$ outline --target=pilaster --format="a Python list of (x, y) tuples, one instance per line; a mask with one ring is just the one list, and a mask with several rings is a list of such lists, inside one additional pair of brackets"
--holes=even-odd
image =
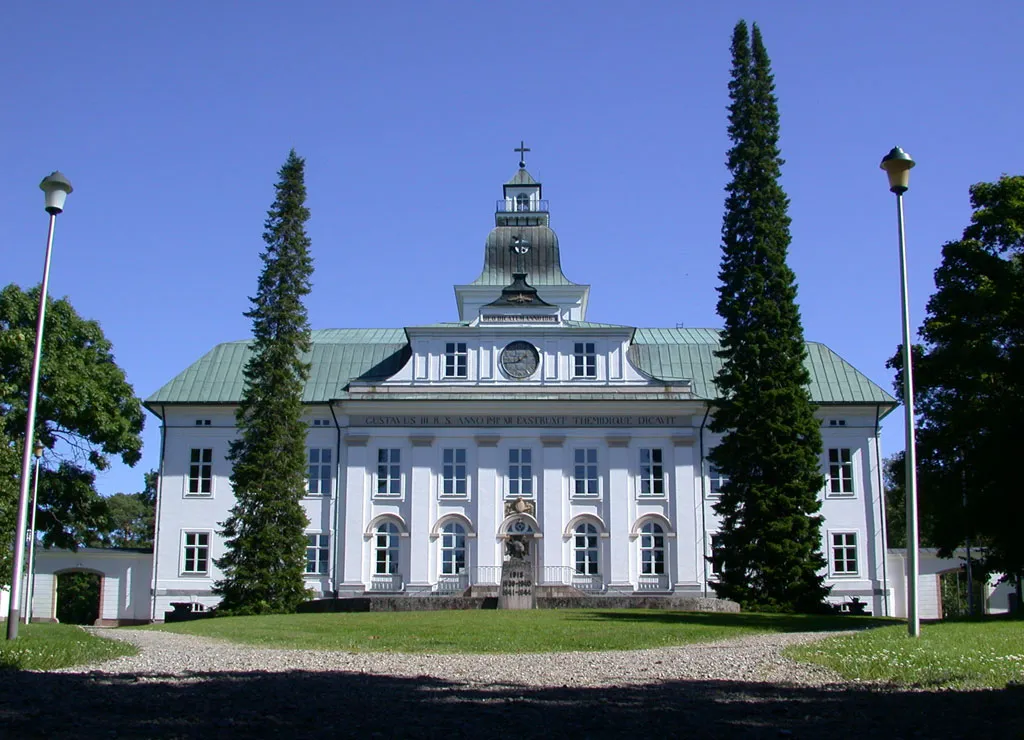
[[(542, 453), (541, 489), (538, 493), (537, 499), (543, 536), (539, 543), (543, 552), (540, 561), (541, 569), (545, 565), (563, 565), (563, 548), (562, 530), (564, 525), (567, 496), (564, 487), (564, 435), (541, 436)], [(544, 580), (544, 569), (539, 572), (540, 579)]]
[(609, 591), (618, 591), (633, 592), (633, 585), (630, 579), (630, 524), (629, 517), (631, 492), (629, 449), (630, 439), (628, 435), (614, 435), (606, 438), (609, 462), (609, 486), (607, 503), (609, 540)]
[(495, 535), (502, 516), (502, 496), (497, 484), (498, 444), (500, 438), (496, 435), (478, 435), (474, 438), (477, 445), (477, 470), (476, 491), (478, 520), (476, 524), (479, 536), (475, 541), (477, 549), (476, 565), (481, 567), (498, 566), (502, 563)]
[(409, 492), (410, 519), (409, 523), (410, 533), (409, 545), (411, 554), (409, 577), (409, 588), (414, 591), (429, 588), (432, 581), (431, 574), (430, 539), (432, 496), (433, 451), (434, 435), (417, 435), (409, 437), (412, 449)]
[(341, 568), (342, 580), (338, 587), (339, 593), (361, 593), (365, 590), (364, 577), (364, 554), (366, 550), (364, 539), (364, 530), (368, 523), (365, 515), (368, 492), (367, 480), (368, 450), (367, 445), (369, 437), (365, 435), (350, 435), (344, 438), (347, 460), (345, 475), (344, 500), (339, 500), (338, 505), (341, 510), (339, 531), (344, 533)]

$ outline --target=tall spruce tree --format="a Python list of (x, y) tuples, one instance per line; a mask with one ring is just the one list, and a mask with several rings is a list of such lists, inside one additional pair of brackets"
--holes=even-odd
[(718, 355), (724, 363), (716, 378), (718, 392), (711, 429), (724, 435), (708, 458), (728, 479), (714, 508), (720, 516), (723, 571), (715, 589), (718, 595), (738, 601), (742, 606), (787, 611), (815, 611), (830, 591), (824, 584), (819, 493), (825, 484), (820, 470), (821, 436), (808, 389), (810, 375), (804, 364), (806, 350), (796, 298), (795, 276), (785, 261), (790, 240), (787, 198), (780, 185), (779, 117), (769, 59), (756, 23), (750, 33), (742, 20), (735, 26), (732, 44), (733, 69), (730, 84), (729, 135), (733, 145), (727, 156), (732, 179), (727, 189), (718, 308), (724, 323)]
[(214, 587), (222, 597), (221, 609), (233, 613), (268, 613), (293, 611), (307, 596), (303, 581), (307, 519), (300, 503), (305, 491), (306, 458), (305, 451), (306, 429), (302, 421), (301, 393), (310, 368), (301, 355), (310, 351), (310, 332), (303, 297), (310, 292), (313, 268), (305, 226), (310, 214), (305, 206), (304, 161), (292, 150), (280, 171), (275, 200), (265, 221), (263, 267), (251, 310), (244, 315), (252, 319), (253, 335), (250, 358), (244, 370), (246, 386), (236, 415), (240, 438), (231, 444), (228, 458), (234, 463), (231, 478), (236, 501), (220, 531), (226, 540), (226, 553), (215, 562), (225, 575)]

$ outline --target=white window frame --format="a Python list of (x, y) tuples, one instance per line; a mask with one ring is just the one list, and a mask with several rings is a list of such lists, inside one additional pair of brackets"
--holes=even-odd
[[(826, 496), (830, 498), (850, 498), (856, 495), (855, 471), (854, 467), (855, 449), (846, 447), (832, 447), (826, 451)], [(835, 491), (836, 483), (840, 490)], [(837, 459), (833, 462), (833, 453)], [(844, 472), (849, 474), (844, 476)]]
[[(461, 447), (446, 447), (441, 449), (440, 476), (439, 474), (438, 493), (440, 499), (468, 499), (470, 490), (469, 469), (469, 452), (467, 448)], [(460, 483), (463, 490), (459, 492)]]
[[(185, 479), (184, 496), (192, 498), (208, 498), (213, 496), (214, 492), (213, 457), (213, 447), (195, 447), (189, 449), (188, 470)], [(208, 491), (202, 491), (204, 479), (208, 484)], [(195, 483), (197, 490), (192, 492), (193, 483)], [(198, 453), (198, 459), (193, 459), (197, 457), (194, 453)]]
[[(649, 576), (654, 575), (665, 576), (668, 572), (668, 560), (669, 556), (667, 542), (667, 533), (662, 525), (654, 521), (645, 522), (640, 531), (639, 543), (640, 557), (640, 574)], [(660, 560), (655, 556), (660, 552)], [(646, 557), (648, 553), (652, 554), (650, 558)]]
[(597, 363), (596, 344), (593, 342), (574, 342), (574, 349), (572, 357), (572, 378), (578, 378), (593, 379), (597, 377)]
[(728, 476), (724, 475), (709, 459), (707, 462), (708, 488), (708, 498), (719, 498), (721, 495), (721, 488), (730, 480)]
[[(181, 531), (181, 541), (179, 574), (183, 576), (209, 576), (212, 559), (211, 553), (212, 545), (212, 534), (210, 530), (192, 529)], [(192, 570), (187, 569), (187, 564), (191, 558), (197, 567), (200, 561), (199, 550), (205, 550), (205, 570), (194, 566)], [(189, 537), (197, 537), (195, 541), (190, 544)], [(191, 557), (189, 557), (189, 550), (195, 550)], [(199, 537), (205, 538), (205, 543), (199, 541)]]
[[(375, 530), (373, 536), (373, 554), (372, 571), (373, 575), (396, 575), (400, 574), (399, 565), (401, 555), (400, 536), (400, 530), (394, 522), (384, 520)], [(384, 558), (380, 557), (383, 552)]]
[(575, 575), (600, 576), (601, 572), (600, 535), (597, 527), (591, 522), (584, 521), (577, 524), (572, 533), (573, 571)]
[(468, 378), (468, 348), (466, 342), (446, 342), (443, 359), (442, 378), (463, 379)]
[[(508, 449), (506, 475), (506, 490), (508, 498), (517, 498), (534, 499), (536, 495), (535, 478), (533, 472), (533, 450), (529, 447), (512, 447)], [(524, 492), (523, 487), (529, 486), (529, 492)], [(526, 476), (523, 475), (523, 468), (526, 468)], [(527, 460), (523, 462), (524, 452)], [(518, 475), (513, 477), (514, 469)], [(515, 454), (516, 460), (512, 461)], [(519, 489), (513, 492), (513, 488)]]
[[(637, 493), (639, 498), (665, 498), (668, 493), (664, 447), (642, 447), (637, 450), (638, 467), (637, 486)], [(647, 462), (644, 461), (645, 455), (649, 458)]]
[[(601, 479), (599, 461), (599, 453), (597, 447), (578, 447), (573, 449), (571, 485), (570, 491), (573, 498), (597, 499), (601, 497)], [(582, 467), (584, 474), (582, 478), (578, 475)], [(581, 482), (583, 486), (583, 492), (579, 490)], [(579, 460), (582, 454), (583, 460)]]
[[(329, 575), (330, 569), (330, 535), (322, 533), (306, 533), (307, 538), (305, 576), (322, 576)], [(315, 566), (315, 570), (310, 570), (311, 563)], [(311, 559), (311, 554), (315, 556)]]
[[(318, 448), (312, 447), (307, 449), (307, 465), (306, 494), (312, 496), (331, 496), (333, 489), (333, 453), (332, 448)], [(323, 462), (324, 453), (326, 453), (327, 461)], [(311, 473), (319, 473), (314, 477)], [(318, 490), (312, 491), (314, 487)], [(324, 474), (326, 469), (326, 479)]]
[[(447, 521), (441, 529), (440, 538), (440, 569), (441, 575), (453, 576), (468, 572), (468, 559), (469, 553), (467, 543), (468, 534), (464, 525), (457, 521)], [(461, 567), (459, 560), (459, 553), (461, 553)]]
[[(402, 449), (397, 447), (382, 448), (377, 449), (377, 457), (376, 468), (373, 478), (373, 497), (378, 498), (396, 499), (402, 497), (404, 488), (403, 483), (401, 456)], [(385, 490), (381, 491), (382, 484)]]
[[(860, 573), (860, 559), (859, 532), (852, 530), (831, 530), (827, 533), (828, 541), (828, 559), (830, 576), (838, 578), (857, 578)], [(850, 561), (849, 553), (852, 549), (852, 561), (854, 566), (852, 570), (846, 569)], [(843, 570), (838, 566), (843, 562)], [(838, 542), (837, 538), (844, 538)], [(852, 537), (852, 542), (848, 539)]]

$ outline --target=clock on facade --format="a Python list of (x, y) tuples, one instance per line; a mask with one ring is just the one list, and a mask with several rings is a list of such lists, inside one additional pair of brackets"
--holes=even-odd
[(539, 353), (533, 345), (525, 341), (515, 341), (510, 343), (501, 351), (500, 358), (501, 368), (511, 379), (526, 379), (535, 373), (539, 365)]

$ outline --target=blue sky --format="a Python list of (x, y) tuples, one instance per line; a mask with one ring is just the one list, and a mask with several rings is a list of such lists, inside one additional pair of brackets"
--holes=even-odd
[[(896, 143), (917, 159), (906, 203), (913, 325), (920, 324), (943, 242), (957, 238), (969, 219), (968, 185), (1021, 171), (1020, 43), (1024, 4), (1005, 2), (711, 3), (591, 1), (514, 5), (481, 2), (11, 3), (5, 9), (0, 48), (0, 284), (39, 282), (47, 222), (38, 181), (58, 167), (76, 187), (57, 226), (50, 290), (101, 323), (137, 393), (144, 398), (217, 343), (249, 335), (245, 311), (258, 274), (263, 222), (278, 169), (292, 146), (305, 158), (316, 276), (307, 304), (313, 328), (406, 326), (457, 318), (452, 286), (477, 277), (500, 186), (517, 168), (516, 145), (526, 139), (529, 169), (544, 185), (568, 278), (592, 285), (589, 319), (640, 326), (719, 326), (715, 309), (725, 171), (727, 86), (731, 29), (740, 17), (760, 24), (776, 75), (793, 240), (790, 253), (807, 337), (830, 346), (888, 390), (892, 377), (883, 365), (901, 340), (895, 206), (878, 161)], [(141, 489), (143, 472), (159, 464), (159, 424), (148, 417), (143, 462), (133, 470), (118, 465), (98, 480), (102, 493)], [(899, 412), (885, 424), (885, 454), (903, 448)]]

